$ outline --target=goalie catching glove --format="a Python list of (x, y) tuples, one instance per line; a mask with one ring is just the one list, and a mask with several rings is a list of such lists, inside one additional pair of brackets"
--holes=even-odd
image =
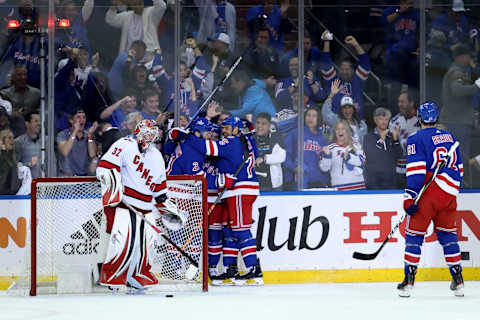
[(182, 212), (178, 210), (175, 202), (171, 198), (166, 198), (163, 202), (159, 202), (154, 206), (158, 209), (161, 219), (162, 223), (169, 229), (173, 231), (176, 231), (182, 228), (185, 223), (187, 219), (186, 215)]
[(102, 202), (103, 206), (109, 206), (113, 207), (118, 205), (122, 201), (123, 191), (123, 186), (120, 174), (117, 170), (111, 169), (107, 169), (101, 174), (100, 178), (102, 198)]

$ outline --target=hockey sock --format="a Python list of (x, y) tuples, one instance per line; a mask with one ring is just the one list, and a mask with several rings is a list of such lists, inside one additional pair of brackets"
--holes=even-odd
[(234, 230), (233, 233), (238, 242), (237, 243), (239, 249), (241, 253), (246, 267), (248, 268), (256, 265), (257, 261), (256, 248), (256, 239), (252, 237), (251, 230)]
[(452, 266), (459, 265), (461, 260), (461, 256), (460, 249), (458, 243), (458, 238), (456, 233), (445, 232), (441, 231), (437, 231), (436, 233), (440, 244), (442, 245), (446, 262), (449, 267), (451, 275), (455, 274), (452, 271)]
[(208, 264), (211, 266), (217, 266), (219, 262), (222, 251), (223, 245), (222, 241), (223, 236), (223, 232), (222, 230), (210, 229), (209, 227), (208, 232)]
[(224, 266), (232, 265), (236, 264), (236, 261), (238, 254), (237, 238), (236, 240), (235, 238), (231, 228), (224, 228), (223, 231), (224, 235), (223, 252), (223, 262)]
[(404, 261), (405, 263), (404, 272), (406, 276), (409, 272), (409, 265), (418, 266), (420, 260), (421, 252), (421, 248), (424, 240), (424, 236), (406, 234), (405, 239), (406, 245), (405, 250)]

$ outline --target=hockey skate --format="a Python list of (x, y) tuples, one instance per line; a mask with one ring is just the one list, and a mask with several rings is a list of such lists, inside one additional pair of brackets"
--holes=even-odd
[(208, 269), (210, 280), (212, 285), (217, 286), (221, 285), (222, 280), (222, 275), (218, 270), (218, 266), (215, 266), (209, 265)]
[(464, 295), (463, 291), (464, 283), (460, 265), (455, 265), (451, 267), (452, 275), (452, 280), (450, 285), (450, 289), (454, 292), (454, 295), (458, 297), (463, 297)]
[[(236, 265), (231, 265), (224, 267), (226, 268), (223, 273), (219, 275), (217, 280), (216, 281), (216, 285), (221, 286), (230, 286), (235, 285), (235, 279), (238, 274), (238, 269)], [(213, 285), (213, 280), (212, 283)]]
[(248, 268), (246, 273), (241, 275), (239, 273), (235, 278), (235, 284), (237, 285), (258, 286), (264, 285), (263, 276), (263, 274), (260, 265), (259, 259), (257, 257), (257, 263), (256, 265), (249, 268)]
[(399, 292), (399, 296), (402, 297), (410, 297), (410, 292), (413, 288), (415, 279), (415, 276), (417, 271), (417, 267), (415, 266), (408, 266), (409, 273), (407, 274), (402, 282), (397, 285), (397, 288)]

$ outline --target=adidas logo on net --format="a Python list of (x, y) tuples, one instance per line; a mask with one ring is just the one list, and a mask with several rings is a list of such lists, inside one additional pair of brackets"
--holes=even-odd
[(99, 231), (102, 215), (102, 211), (98, 211), (93, 214), (93, 219), (89, 220), (82, 224), (81, 228), (70, 235), (72, 242), (65, 243), (62, 249), (64, 254), (68, 256), (75, 255), (94, 255), (98, 254), (98, 247), (100, 243), (100, 235)]

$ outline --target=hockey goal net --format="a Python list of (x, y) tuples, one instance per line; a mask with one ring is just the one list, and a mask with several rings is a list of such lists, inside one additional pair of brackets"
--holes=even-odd
[[(25, 260), (26, 267), (24, 275), (20, 276), (11, 288), (14, 293), (26, 295), (76, 293), (108, 292), (108, 289), (98, 284), (100, 264), (104, 258), (102, 246), (108, 245), (109, 234), (104, 233), (105, 220), (101, 202), (100, 183), (93, 177), (72, 177), (70, 178), (38, 178), (32, 183), (31, 210), (31, 233), (26, 248), (27, 256)], [(193, 280), (187, 279), (185, 273), (191, 262), (183, 256), (171, 245), (155, 233), (152, 228), (146, 225), (146, 233), (150, 232), (148, 247), (152, 271), (159, 280), (159, 285), (151, 288), (150, 292), (155, 291), (208, 290), (207, 261), (207, 229), (206, 206), (207, 186), (204, 178), (196, 176), (172, 176), (167, 179), (168, 196), (176, 199), (178, 209), (187, 212), (188, 218), (183, 228), (176, 231), (170, 231), (163, 225), (156, 212), (144, 216), (163, 230), (167, 236), (172, 240), (198, 263), (199, 272)]]

